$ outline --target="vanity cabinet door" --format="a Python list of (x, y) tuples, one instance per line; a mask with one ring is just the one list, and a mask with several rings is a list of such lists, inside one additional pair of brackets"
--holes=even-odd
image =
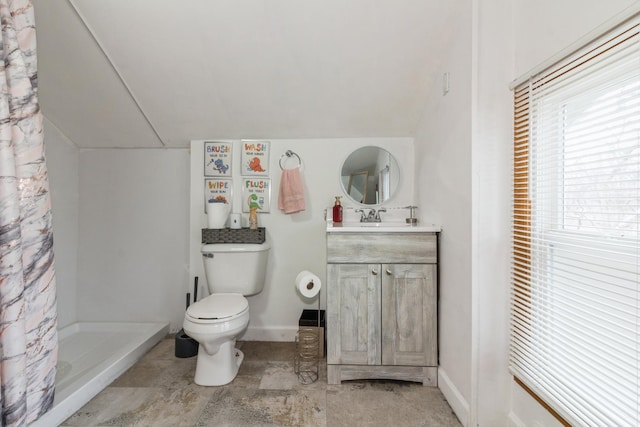
[(330, 284), (327, 288), (327, 317), (328, 327), (327, 360), (329, 364), (379, 365), (381, 361), (380, 346), (381, 342), (380, 319), (381, 315), (380, 308), (381, 297), (380, 292), (381, 275), (380, 264), (328, 264), (328, 279)]
[(382, 264), (382, 365), (424, 366), (437, 366), (437, 329), (436, 264)]

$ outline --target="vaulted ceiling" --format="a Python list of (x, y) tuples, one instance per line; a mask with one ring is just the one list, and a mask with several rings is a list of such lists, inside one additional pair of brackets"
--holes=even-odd
[(39, 98), (45, 116), (80, 148), (117, 147), (187, 147), (189, 139), (212, 138), (302, 138), (412, 136), (433, 88), (440, 54), (451, 37), (450, 18), (458, 1), (447, 0), (34, 0), (38, 44)]

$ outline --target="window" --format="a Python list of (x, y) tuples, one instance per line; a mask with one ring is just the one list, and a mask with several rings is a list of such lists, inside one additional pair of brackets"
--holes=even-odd
[(640, 26), (636, 17), (515, 89), (512, 310), (510, 370), (516, 378), (570, 424), (600, 426), (640, 426), (640, 248), (639, 244), (640, 198)]

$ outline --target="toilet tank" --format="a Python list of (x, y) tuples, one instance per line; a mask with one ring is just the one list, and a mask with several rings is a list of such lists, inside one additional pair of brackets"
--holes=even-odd
[(239, 293), (246, 296), (254, 295), (262, 291), (265, 280), (268, 254), (271, 247), (269, 241), (259, 244), (209, 244), (203, 245), (201, 251), (203, 258), (206, 281), (210, 293)]

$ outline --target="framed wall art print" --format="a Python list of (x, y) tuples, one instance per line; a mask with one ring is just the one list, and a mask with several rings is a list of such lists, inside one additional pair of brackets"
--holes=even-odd
[(233, 187), (231, 179), (205, 178), (205, 186), (204, 190), (205, 202), (205, 213), (207, 204), (210, 203), (220, 202), (228, 204), (232, 207), (233, 198), (232, 197), (232, 193)]
[(222, 142), (204, 141), (204, 176), (223, 177), (230, 177), (232, 173), (232, 142)]
[(242, 179), (242, 201), (243, 212), (249, 212), (252, 205), (257, 206), (259, 213), (266, 213), (270, 212), (271, 180), (267, 178), (254, 177), (252, 178), (247, 177)]
[(242, 147), (241, 152), (241, 174), (244, 176), (269, 176), (270, 141), (258, 140), (242, 140), (241, 143)]

